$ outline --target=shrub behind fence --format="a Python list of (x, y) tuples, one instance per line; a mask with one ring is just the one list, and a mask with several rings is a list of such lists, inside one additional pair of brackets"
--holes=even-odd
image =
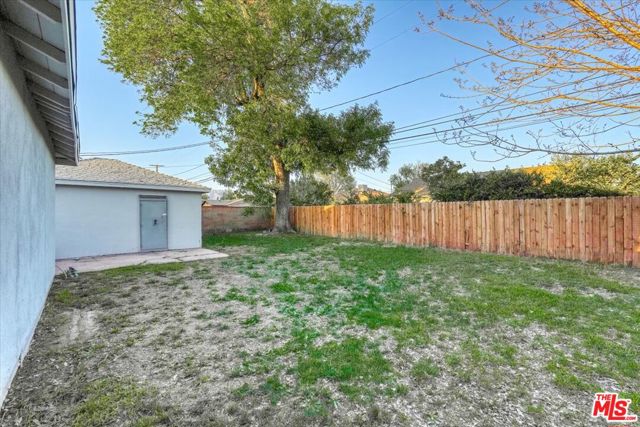
[(289, 213), (293, 227), (301, 233), (348, 238), (358, 238), (416, 246), (432, 246), (465, 250), (529, 256), (537, 256), (640, 266), (640, 197), (612, 197), (604, 198), (542, 199), (468, 202), (440, 202), (409, 204), (314, 206), (292, 207)]

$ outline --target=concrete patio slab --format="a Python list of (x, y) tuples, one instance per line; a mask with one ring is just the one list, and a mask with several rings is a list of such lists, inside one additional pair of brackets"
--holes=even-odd
[(57, 274), (67, 271), (72, 266), (77, 272), (86, 272), (99, 271), (114, 268), (136, 265), (155, 264), (161, 264), (175, 262), (184, 262), (228, 257), (228, 255), (223, 253), (208, 249), (200, 248), (178, 250), (112, 255), (56, 260), (56, 266)]

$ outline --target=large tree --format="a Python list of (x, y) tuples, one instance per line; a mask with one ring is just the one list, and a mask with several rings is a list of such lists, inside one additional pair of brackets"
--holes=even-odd
[[(339, 142), (324, 133), (322, 142), (313, 141), (315, 127), (336, 131), (335, 119), (307, 110), (308, 93), (314, 88), (325, 89), (333, 87), (350, 68), (363, 63), (369, 53), (362, 46), (373, 17), (373, 8), (360, 5), (344, 5), (318, 0), (99, 0), (95, 9), (104, 30), (104, 61), (127, 81), (141, 87), (141, 99), (152, 108), (141, 116), (142, 132), (152, 135), (172, 133), (185, 120), (196, 123), (203, 134), (223, 138), (210, 162), (214, 175), (227, 177), (248, 192), (258, 194), (274, 191), (276, 200), (276, 230), (288, 230), (289, 180), (291, 172), (309, 167), (313, 158), (322, 158), (321, 170), (332, 163), (318, 153), (327, 147), (330, 153), (340, 153)], [(365, 138), (348, 142), (366, 146), (364, 152), (382, 154), (373, 162), (355, 158), (360, 163), (381, 164), (384, 139), (368, 140), (370, 134), (384, 134), (370, 128), (381, 123), (366, 122), (370, 117), (379, 118), (379, 111), (354, 110), (349, 117), (342, 134)], [(347, 159), (338, 156), (330, 156), (337, 167), (348, 169)], [(362, 150), (350, 150), (346, 157), (360, 155)], [(252, 179), (247, 178), (248, 171), (252, 171)]]
[[(222, 135), (224, 146), (216, 148), (214, 154), (206, 160), (218, 182), (236, 189), (245, 197), (266, 204), (271, 203), (274, 195), (276, 204), (276, 229), (283, 231), (288, 229), (288, 209), (290, 202), (290, 178), (292, 174), (333, 173), (348, 174), (351, 168), (368, 169), (387, 167), (389, 151), (386, 145), (393, 130), (393, 124), (383, 122), (381, 112), (375, 104), (365, 107), (354, 106), (338, 115), (322, 114), (316, 110), (297, 112), (287, 109), (267, 108), (258, 115), (250, 108), (229, 118), (230, 130)], [(282, 146), (275, 148), (267, 142), (273, 139)], [(274, 148), (278, 154), (277, 162), (273, 154)], [(256, 121), (255, 116), (266, 118)], [(262, 103), (253, 106), (263, 108)]]

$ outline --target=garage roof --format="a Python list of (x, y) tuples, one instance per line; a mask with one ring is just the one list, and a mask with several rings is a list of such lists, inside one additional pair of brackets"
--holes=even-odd
[(56, 164), (74, 165), (78, 162), (79, 146), (77, 116), (75, 99), (76, 88), (75, 12), (73, 0), (0, 0), (0, 29), (13, 39), (18, 61), (24, 72), (30, 91), (41, 116), (45, 121), (54, 150)]
[(208, 192), (209, 188), (196, 184), (196, 183), (153, 171), (115, 159), (95, 158), (79, 161), (78, 166), (74, 167), (58, 165), (55, 172), (57, 185), (71, 185), (128, 188), (161, 189), (177, 191), (186, 191), (203, 193)]

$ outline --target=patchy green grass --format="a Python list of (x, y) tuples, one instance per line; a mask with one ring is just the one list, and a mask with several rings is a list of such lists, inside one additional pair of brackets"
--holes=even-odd
[(273, 292), (280, 293), (287, 293), (294, 292), (298, 289), (292, 284), (287, 282), (278, 282), (272, 285), (271, 286), (271, 290), (272, 288)]
[(73, 427), (102, 426), (115, 424), (120, 419), (128, 419), (135, 426), (150, 426), (157, 425), (166, 420), (167, 416), (163, 409), (153, 404), (151, 399), (155, 396), (156, 391), (138, 385), (130, 379), (104, 378), (90, 383), (85, 389), (86, 397), (78, 406), (75, 412), (73, 422)]
[(351, 381), (355, 379), (366, 382), (380, 382), (384, 380), (386, 375), (391, 369), (389, 362), (383, 357), (378, 348), (365, 340), (352, 337), (347, 337), (341, 341), (328, 343), (318, 347), (314, 346), (308, 349), (298, 360), (296, 372), (301, 382), (311, 384), (315, 383), (318, 379), (323, 378), (344, 382)]
[(52, 289), (53, 304), (47, 304), (39, 333), (0, 415), (7, 424), (38, 425), (294, 425), (593, 425), (589, 413), (594, 391), (618, 390), (633, 401), (632, 411), (640, 410), (640, 271), (592, 264), (396, 246), (298, 235), (240, 234), (205, 237), (205, 246), (229, 253), (229, 258), (197, 262), (130, 267), (59, 280)]
[[(397, 353), (443, 342), (456, 342), (458, 351), (442, 355), (441, 367), (426, 355), (409, 368), (408, 376), (418, 381), (438, 377), (443, 371), (466, 381), (488, 381), (492, 375), (505, 375), (506, 370), (527, 367), (535, 356), (528, 354), (538, 343), (528, 342), (526, 348), (517, 344), (521, 331), (538, 330), (545, 347), (543, 367), (561, 392), (592, 392), (604, 388), (597, 383), (603, 376), (614, 381), (623, 389), (633, 392), (640, 384), (639, 285), (633, 281), (639, 276), (633, 270), (589, 264), (417, 248), (397, 247), (359, 242), (337, 244), (330, 239), (288, 235), (272, 236), (240, 234), (208, 239), (207, 244), (215, 248), (250, 248), (256, 251), (244, 258), (229, 260), (227, 265), (237, 271), (250, 272), (257, 283), (278, 279), (268, 286), (281, 313), (289, 317), (294, 325), (304, 325), (318, 316), (329, 324), (324, 331), (313, 331), (319, 336), (336, 333), (340, 328), (359, 326), (371, 332), (360, 338), (350, 337), (315, 347), (313, 338), (303, 345), (295, 338), (277, 351), (246, 362), (245, 366), (259, 365), (262, 370), (276, 369), (281, 354), (296, 353), (298, 361), (295, 371), (301, 383), (312, 384), (322, 377), (337, 382), (345, 395), (353, 397), (364, 390), (351, 384), (354, 376), (369, 382), (388, 382), (390, 377), (402, 377), (378, 350), (379, 342), (372, 338), (374, 331), (384, 331), (395, 343)], [(611, 279), (627, 272), (631, 280)], [(339, 265), (339, 270), (323, 268), (329, 264)], [(615, 275), (600, 274), (611, 269)], [(495, 336), (497, 328), (503, 336)], [(537, 416), (541, 411), (529, 410)]]
[(277, 404), (287, 392), (287, 388), (277, 377), (273, 376), (268, 378), (260, 387), (260, 391), (268, 396), (271, 404)]
[(121, 267), (105, 270), (101, 272), (101, 275), (114, 278), (121, 277), (130, 277), (133, 275), (142, 275), (146, 274), (155, 275), (163, 275), (168, 272), (175, 272), (185, 269), (185, 264), (181, 262), (170, 262), (172, 263), (136, 265)]
[(440, 372), (440, 370), (436, 364), (429, 358), (422, 358), (414, 364), (411, 369), (411, 373), (412, 377), (418, 380), (423, 380), (428, 378), (437, 376)]
[(54, 300), (59, 303), (65, 305), (69, 305), (73, 304), (76, 300), (75, 296), (70, 290), (66, 289), (62, 289), (54, 294)]
[(249, 317), (242, 321), (241, 324), (246, 327), (248, 327), (256, 325), (260, 322), (260, 316), (256, 314)]
[(269, 256), (279, 254), (288, 254), (303, 250), (308, 250), (314, 247), (320, 247), (332, 241), (332, 239), (319, 237), (312, 239), (299, 235), (292, 234), (274, 235), (258, 233), (238, 233), (236, 234), (212, 235), (203, 237), (203, 246), (221, 248), (243, 246), (259, 249), (262, 256)]

